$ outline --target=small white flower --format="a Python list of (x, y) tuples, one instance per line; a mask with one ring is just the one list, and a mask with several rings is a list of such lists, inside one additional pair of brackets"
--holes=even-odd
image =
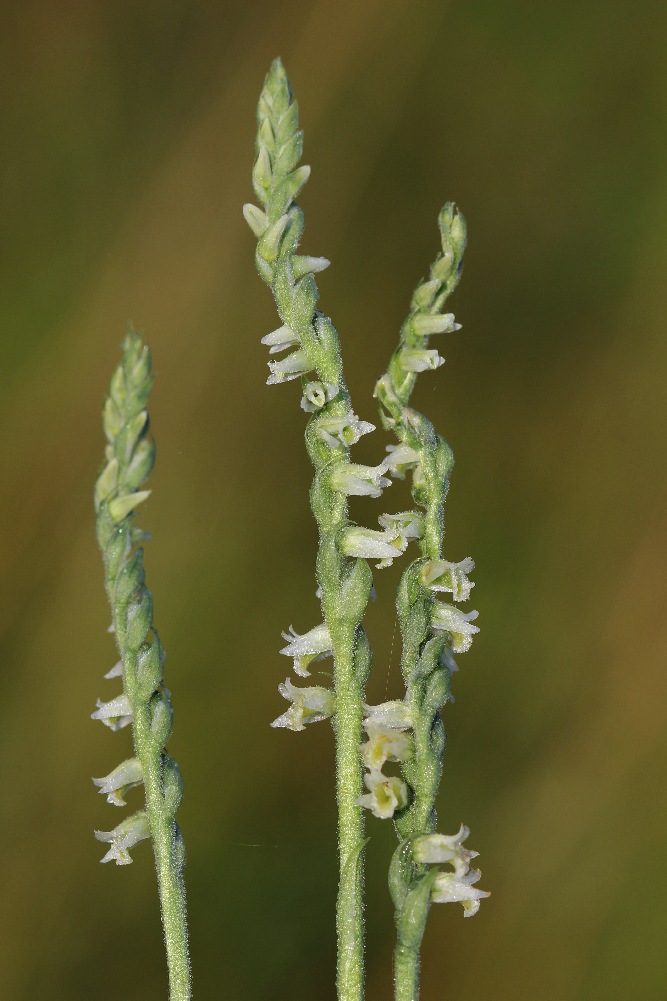
[(469, 581), (467, 575), (474, 569), (475, 564), (472, 558), (468, 557), (458, 563), (454, 563), (443, 560), (437, 560), (426, 563), (422, 568), (421, 575), (424, 585), (434, 591), (451, 592), (455, 601), (468, 601), (471, 590), (474, 586), (474, 582)]
[(336, 448), (340, 445), (350, 446), (356, 443), (362, 435), (375, 431), (375, 425), (358, 419), (354, 413), (350, 413), (347, 417), (337, 418), (320, 418), (317, 427), (317, 434), (330, 448)]
[(105, 679), (112, 679), (116, 677), (122, 677), (123, 672), (123, 668), (122, 661), (119, 660), (104, 676)]
[(370, 725), (390, 728), (397, 730), (405, 730), (412, 727), (412, 720), (409, 706), (404, 700), (391, 700), (375, 706), (363, 705), (366, 716), (363, 724), (365, 729)]
[(409, 541), (421, 538), (423, 531), (423, 523), (420, 513), (413, 511), (407, 511), (394, 514), (382, 514), (378, 519), (379, 523), (392, 538), (394, 543), (401, 552), (406, 549)]
[(479, 890), (473, 886), (481, 877), (480, 870), (471, 870), (462, 876), (458, 876), (453, 872), (441, 872), (436, 876), (431, 894), (432, 901), (436, 903), (445, 902), (461, 902), (464, 909), (464, 917), (473, 916), (479, 910), (480, 900), (489, 896), (490, 892)]
[(299, 344), (299, 339), (292, 329), (288, 325), (284, 325), (266, 335), (261, 339), (261, 343), (269, 347), (269, 353), (274, 354)]
[(302, 635), (297, 634), (291, 625), (287, 633), (282, 633), (283, 638), (288, 641), (288, 645), (280, 650), (281, 654), (292, 657), (294, 661), (294, 672), (301, 677), (310, 677), (308, 667), (312, 662), (334, 654), (330, 634), (326, 625), (322, 623)]
[(399, 364), (404, 371), (417, 373), (436, 369), (445, 363), (445, 359), (441, 357), (436, 349), (429, 349), (409, 348), (405, 347), (401, 349), (399, 356)]
[(459, 877), (468, 873), (470, 860), (478, 856), (477, 852), (464, 849), (461, 844), (469, 837), (470, 830), (462, 824), (457, 834), (449, 836), (436, 833), (417, 837), (412, 843), (412, 849), (415, 862), (422, 864), (442, 864), (447, 863), (452, 864), (455, 876)]
[(385, 468), (390, 474), (400, 479), (404, 479), (407, 471), (416, 467), (420, 467), (420, 455), (416, 450), (404, 444), (395, 446), (391, 445), (387, 446), (388, 457), (384, 462)]
[(408, 802), (407, 785), (397, 776), (386, 777), (381, 771), (374, 770), (364, 775), (364, 781), (370, 793), (360, 797), (355, 801), (358, 805), (370, 809), (373, 815), (381, 819), (390, 819), (396, 811), (404, 808)]
[(339, 463), (334, 468), (331, 474), (331, 486), (338, 491), (350, 495), (379, 497), (383, 489), (391, 485), (391, 481), (382, 475), (387, 470), (384, 463), (374, 467), (349, 463)]
[(91, 716), (92, 719), (99, 720), (111, 729), (116, 731), (130, 724), (133, 719), (133, 711), (128, 698), (125, 693), (105, 703), (97, 699), (96, 704), (98, 708)]
[(123, 821), (110, 832), (94, 831), (95, 837), (100, 841), (110, 843), (111, 847), (101, 860), (102, 864), (113, 860), (119, 865), (125, 865), (133, 863), (128, 850), (138, 843), (149, 838), (150, 834), (148, 816), (145, 811), (140, 811)]
[(405, 548), (395, 544), (394, 537), (385, 531), (372, 530), (357, 526), (347, 527), (341, 534), (340, 541), (340, 549), (343, 554), (355, 558), (378, 559), (381, 561), (375, 565), (381, 568), (389, 566), (392, 562)]
[(461, 329), (461, 325), (455, 322), (454, 313), (447, 313), (440, 315), (418, 314), (412, 318), (412, 325), (416, 334), (420, 336), (428, 336), (433, 334), (454, 332)]
[(476, 610), (465, 613), (451, 605), (435, 602), (432, 613), (431, 626), (434, 632), (448, 632), (452, 638), (452, 647), (455, 653), (466, 652), (471, 647), (473, 635), (479, 632), (479, 628), (471, 623), (477, 618), (478, 614)]
[(348, 527), (342, 532), (340, 547), (343, 554), (357, 558), (378, 559), (377, 568), (385, 568), (391, 565), (394, 559), (405, 551), (411, 539), (419, 538), (421, 534), (421, 518), (417, 512), (405, 512), (393, 515), (383, 514), (378, 519), (383, 531), (372, 530), (357, 526)]
[(305, 351), (300, 349), (293, 352), (280, 360), (270, 360), (268, 363), (271, 373), (267, 381), (267, 385), (277, 384), (298, 378), (307, 373), (313, 368), (313, 366)]
[(295, 731), (303, 731), (306, 724), (323, 720), (332, 716), (335, 710), (335, 694), (329, 689), (315, 686), (311, 687), (298, 688), (291, 683), (288, 677), (283, 684), (278, 685), (278, 690), (283, 697), (292, 704), (287, 711), (272, 722), (271, 726), (275, 728), (283, 727)]
[(334, 399), (338, 392), (338, 388), (335, 384), (324, 383), (316, 381), (306, 383), (300, 405), (305, 412), (311, 413), (321, 409), (324, 405)]
[(143, 780), (143, 772), (139, 759), (133, 758), (125, 761), (105, 777), (91, 779), (99, 789), (100, 793), (107, 795), (107, 801), (112, 805), (122, 806), (126, 805), (123, 797), (129, 789), (142, 784)]
[(367, 741), (360, 746), (360, 751), (365, 767), (372, 771), (379, 771), (386, 761), (403, 761), (411, 757), (413, 748), (410, 736), (403, 731), (389, 727), (371, 723), (367, 721), (364, 725), (368, 737)]

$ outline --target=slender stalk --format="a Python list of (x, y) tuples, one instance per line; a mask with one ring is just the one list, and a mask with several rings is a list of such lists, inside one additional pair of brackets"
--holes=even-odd
[[(265, 81), (258, 106), (258, 129), (253, 184), (262, 208), (247, 204), (243, 213), (258, 239), (256, 262), (259, 274), (272, 290), (283, 326), (263, 339), (273, 352), (295, 347), (294, 353), (279, 361), (271, 361), (270, 384), (301, 378), (304, 391), (302, 408), (312, 414), (306, 430), (306, 444), (315, 472), (310, 497), (320, 539), (317, 560), (317, 573), (324, 623), (327, 644), (316, 652), (334, 654), (335, 712), (326, 710), (330, 693), (323, 689), (291, 689), (288, 697), (296, 703), (310, 697), (320, 707), (316, 719), (333, 716), (336, 750), (336, 784), (338, 811), (339, 881), (337, 908), (337, 985), (339, 1001), (362, 1001), (364, 980), (363, 873), (364, 819), (358, 801), (363, 791), (359, 747), (362, 737), (363, 697), (371, 660), (369, 644), (360, 623), (371, 592), (371, 573), (364, 559), (351, 559), (341, 551), (341, 537), (349, 524), (347, 502), (348, 493), (379, 493), (380, 469), (355, 466), (349, 464), (349, 447), (365, 429), (352, 412), (342, 368), (338, 335), (330, 319), (316, 309), (318, 294), (314, 274), (328, 265), (327, 260), (295, 254), (303, 229), (303, 215), (295, 199), (309, 175), (309, 167), (299, 167), (303, 135), (298, 129), (297, 108), (281, 61), (275, 60)], [(298, 655), (308, 637), (297, 637), (283, 652), (294, 651), (296, 672), (305, 677), (308, 673)], [(305, 716), (290, 711), (273, 724), (302, 730)]]
[[(449, 445), (436, 433), (429, 419), (408, 406), (418, 372), (440, 366), (444, 361), (428, 344), (428, 336), (456, 330), (453, 315), (442, 312), (446, 300), (459, 281), (466, 235), (464, 219), (452, 204), (445, 205), (439, 217), (442, 249), (431, 268), (429, 278), (418, 286), (387, 372), (375, 386), (384, 426), (395, 433), (399, 443), (395, 455), (403, 470), (411, 469), (414, 502), (423, 509), (423, 533), (420, 540), (421, 556), (405, 570), (398, 588), (397, 609), (402, 638), (402, 670), (406, 687), (405, 700), (414, 734), (414, 754), (400, 766), (411, 791), (411, 803), (394, 821), (399, 841), (388, 878), (396, 910), (397, 940), (394, 963), (396, 1001), (417, 1001), (419, 994), (420, 949), (431, 899), (460, 900), (468, 913), (474, 913), (484, 893), (470, 888), (479, 875), (469, 870), (470, 853), (461, 848), (467, 829), (450, 838), (436, 835), (435, 801), (441, 774), (446, 735), (439, 711), (450, 696), (451, 671), (456, 668), (451, 653), (466, 650), (477, 627), (469, 625), (476, 615), (436, 601), (434, 591), (450, 591), (455, 601), (466, 600), (472, 586), (465, 575), (474, 565), (469, 559), (457, 565), (443, 560), (444, 506), (453, 459)], [(453, 874), (433, 869), (432, 862), (450, 862), (454, 868)]]
[(143, 548), (134, 548), (148, 536), (133, 524), (135, 510), (150, 494), (139, 489), (153, 467), (155, 448), (148, 431), (147, 403), (152, 383), (150, 353), (132, 330), (123, 343), (123, 359), (112, 379), (103, 414), (107, 442), (106, 464), (96, 483), (95, 498), (97, 536), (104, 558), (106, 589), (112, 611), (113, 627), (120, 660), (106, 677), (123, 677), (123, 694), (99, 706), (93, 716), (114, 730), (132, 724), (135, 757), (124, 762), (102, 779), (94, 779), (111, 804), (125, 806), (124, 796), (131, 787), (144, 784), (145, 808), (125, 819), (111, 832), (96, 832), (97, 838), (112, 845), (103, 860), (125, 865), (132, 861), (128, 849), (150, 837), (154, 849), (162, 920), (166, 947), (171, 1001), (189, 1001), (191, 993), (184, 882), (185, 847), (175, 816), (182, 798), (182, 781), (178, 765), (164, 747), (171, 733), (172, 713), (169, 694), (162, 683), (164, 652), (153, 624), (152, 595), (144, 583)]

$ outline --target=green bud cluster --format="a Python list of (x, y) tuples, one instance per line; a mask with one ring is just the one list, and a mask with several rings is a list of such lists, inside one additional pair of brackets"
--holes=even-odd
[(125, 806), (124, 795), (131, 786), (145, 785), (145, 807), (108, 832), (96, 832), (96, 837), (112, 846), (102, 861), (130, 864), (129, 849), (142, 840), (153, 840), (170, 978), (171, 1001), (187, 1001), (191, 996), (183, 875), (185, 848), (175, 816), (182, 798), (182, 779), (178, 765), (165, 748), (172, 730), (172, 711), (169, 693), (163, 683), (164, 652), (153, 622), (153, 601), (145, 582), (142, 548), (136, 547), (149, 536), (134, 524), (135, 509), (148, 498), (150, 491), (140, 489), (152, 470), (156, 448), (150, 432), (147, 405), (152, 383), (150, 351), (132, 329), (122, 344), (123, 358), (113, 375), (103, 410), (103, 424), (106, 437), (105, 464), (97, 480), (94, 495), (97, 537), (104, 559), (106, 589), (112, 612), (112, 625), (120, 660), (106, 677), (122, 677), (123, 694), (99, 705), (93, 716), (114, 730), (131, 724), (135, 755), (102, 779), (94, 780), (111, 803)]

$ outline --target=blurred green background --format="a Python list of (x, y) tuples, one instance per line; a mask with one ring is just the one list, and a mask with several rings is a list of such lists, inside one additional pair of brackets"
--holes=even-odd
[[(360, 417), (373, 420), (372, 388), (393, 346), (412, 291), (437, 249), (436, 216), (443, 200), (456, 200), (469, 220), (469, 247), (463, 281), (452, 305), (465, 329), (445, 340), (446, 368), (422, 377), (415, 400), (453, 445), (457, 459), (447, 510), (449, 559), (474, 556), (481, 630), (455, 681), (456, 703), (445, 710), (448, 738), (439, 827), (449, 833), (465, 820), (492, 896), (470, 922), (458, 907), (433, 907), (424, 947), (423, 998), (463, 1001), (662, 1001), (667, 995), (665, 884), (666, 638), (665, 392), (667, 272), (667, 7), (661, 0), (537, 3), (518, 0), (322, 0), (287, 4), (126, 0), (105, 3), (29, 1), (0, 7), (2, 248), (1, 252), (2, 592), (0, 995), (4, 1001), (167, 997), (152, 864), (145, 845), (127, 870), (98, 865), (103, 850), (91, 834), (120, 820), (89, 782), (125, 757), (130, 741), (88, 720), (96, 698), (116, 693), (101, 676), (115, 660), (93, 530), (91, 490), (101, 457), (100, 405), (129, 319), (146, 331), (158, 376), (151, 410), (159, 457), (142, 523), (155, 534), (146, 560), (176, 713), (172, 748), (187, 782), (181, 820), (189, 852), (187, 874), (196, 998), (333, 1000), (335, 851), (331, 734), (325, 725), (297, 735), (267, 727), (285, 707), (275, 688), (290, 666), (278, 653), (281, 629), (315, 625), (314, 551), (298, 387), (265, 388), (266, 354), (259, 337), (275, 326), (273, 304), (253, 268), (253, 241), (239, 210), (249, 198), (256, 98), (271, 59), (282, 54), (299, 101), (312, 177), (301, 199), (307, 220), (304, 250), (334, 261), (320, 281), (321, 303), (339, 328), (353, 401)], [(393, 830), (369, 817), (368, 999), (385, 1001), (391, 994), (392, 915), (385, 881)], [(368, 622), (376, 657), (370, 699), (402, 694), (392, 608), (395, 568), (380, 575)], [(353, 513), (367, 523), (408, 503), (399, 484), (383, 506), (358, 502)], [(378, 433), (357, 446), (356, 461), (377, 461), (387, 440)]]

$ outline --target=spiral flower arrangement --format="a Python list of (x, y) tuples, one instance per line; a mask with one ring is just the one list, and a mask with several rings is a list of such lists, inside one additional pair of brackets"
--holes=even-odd
[[(331, 719), (335, 735), (339, 852), (337, 989), (340, 1001), (362, 1001), (364, 986), (363, 902), (364, 808), (380, 819), (393, 819), (399, 842), (390, 867), (389, 881), (396, 912), (395, 984), (397, 1001), (415, 1001), (419, 991), (419, 952), (430, 902), (461, 901), (466, 915), (475, 914), (485, 893), (474, 886), (480, 874), (468, 865), (476, 853), (461, 847), (469, 832), (463, 826), (453, 837), (436, 833), (435, 805), (445, 740), (440, 710), (449, 697), (454, 654), (467, 650), (477, 629), (476, 614), (436, 599), (437, 593), (450, 593), (454, 602), (467, 601), (472, 585), (467, 575), (475, 565), (469, 557), (455, 564), (443, 559), (443, 509), (452, 463), (452, 451), (426, 418), (407, 405), (418, 373), (438, 368), (444, 359), (428, 345), (430, 336), (460, 329), (452, 314), (443, 312), (445, 301), (458, 283), (465, 243), (465, 222), (454, 206), (447, 204), (439, 216), (442, 247), (428, 278), (416, 288), (398, 347), (375, 389), (383, 425), (398, 441), (374, 467), (350, 462), (350, 447), (375, 427), (355, 416), (344, 379), (338, 334), (330, 318), (319, 310), (316, 275), (330, 264), (325, 258), (297, 254), (305, 220), (296, 200), (311, 171), (300, 163), (304, 136), (298, 127), (298, 112), (282, 62), (275, 60), (260, 95), (253, 186), (259, 205), (247, 204), (243, 213), (257, 239), (256, 268), (273, 293), (281, 325), (261, 339), (270, 353), (268, 385), (300, 380), (302, 408), (309, 416), (304, 439), (315, 472), (309, 496), (320, 535), (316, 566), (323, 620), (301, 636), (290, 629), (281, 653), (293, 659), (294, 674), (306, 679), (319, 659), (333, 657), (333, 686), (298, 686), (288, 678), (278, 688), (290, 707), (271, 725), (301, 732), (308, 723)], [(414, 540), (422, 553), (404, 572), (398, 589), (397, 607), (402, 639), (402, 670), (406, 688), (404, 698), (372, 707), (365, 704), (365, 688), (371, 665), (371, 649), (361, 622), (372, 590), (371, 559), (381, 569), (400, 557)], [(352, 524), (347, 513), (349, 495), (379, 497), (394, 479), (410, 473), (416, 510), (380, 515), (378, 530)], [(399, 767), (400, 775), (385, 772), (388, 763)]]

